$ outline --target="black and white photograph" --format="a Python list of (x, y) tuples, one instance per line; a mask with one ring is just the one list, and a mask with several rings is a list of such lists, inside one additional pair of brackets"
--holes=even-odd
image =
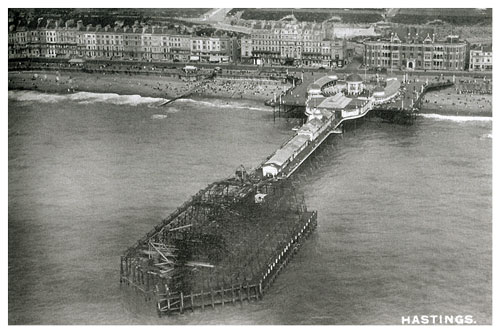
[(462, 3), (437, 3), (381, 2), (195, 2), (112, 3), (105, 9), (95, 2), (69, 3), (9, 3), (3, 15), (8, 17), (8, 73), (5, 149), (7, 179), (4, 204), (6, 255), (5, 326), (64, 325), (157, 325), (189, 327), (202, 325), (319, 326), (361, 325), (420, 326), (492, 326), (493, 305), (493, 7), (459, 7)]

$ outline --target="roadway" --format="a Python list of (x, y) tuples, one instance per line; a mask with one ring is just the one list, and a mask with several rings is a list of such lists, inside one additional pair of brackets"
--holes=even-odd
[[(320, 73), (323, 75), (327, 75), (331, 73), (357, 73), (363, 77), (365, 72), (364, 68), (348, 65), (342, 68), (328, 68), (270, 65), (259, 66), (251, 64), (231, 63), (208, 63), (186, 62), (158, 61), (160, 62), (150, 61), (130, 60), (120, 59), (116, 60), (108, 59), (85, 59), (85, 63), (108, 64), (117, 64), (135, 66), (152, 66), (160, 68), (182, 68), (188, 65), (192, 65), (201, 68), (213, 69), (217, 67), (233, 70), (258, 70), (268, 72), (284, 73), (288, 71), (289, 74), (295, 74), (299, 78), (303, 72), (305, 77), (307, 73)], [(413, 70), (409, 71), (405, 70), (382, 71), (374, 69), (367, 69), (366, 74), (372, 74), (386, 75), (390, 73), (397, 75), (403, 75), (407, 72), (410, 76), (438, 76), (442, 74), (445, 77), (452, 77), (454, 74), (457, 78), (466, 77), (483, 78), (492, 79), (492, 72), (447, 71), (449, 70), (435, 71)], [(29, 59), (9, 59), (9, 64), (20, 62), (36, 62), (49, 63), (66, 62), (70, 59), (53, 58), (41, 59), (43, 58)]]

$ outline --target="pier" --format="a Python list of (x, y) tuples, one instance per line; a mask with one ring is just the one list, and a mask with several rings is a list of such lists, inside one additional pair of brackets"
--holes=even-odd
[(422, 99), (426, 92), (433, 89), (440, 89), (454, 85), (451, 81), (408, 80), (406, 75), (401, 82), (394, 78), (389, 79), (385, 89), (374, 89), (373, 94), (365, 95), (357, 90), (361, 81), (360, 76), (351, 76), (339, 85), (337, 76), (331, 76), (320, 78), (306, 88), (305, 113), (309, 120), (262, 165), (263, 176), (278, 179), (288, 179), (331, 134), (342, 134), (344, 123), (362, 118), (372, 111), (384, 119), (401, 124), (411, 124), (415, 119), (417, 113), (422, 103)]
[(308, 120), (297, 132), (256, 168), (247, 172), (243, 166), (239, 167), (233, 176), (214, 182), (198, 192), (124, 252), (120, 259), (120, 284), (130, 286), (142, 294), (145, 299), (154, 301), (159, 316), (255, 301), (261, 299), (306, 239), (317, 227), (317, 212), (308, 210), (302, 195), (296, 191), (291, 177), (328, 137), (333, 134), (342, 135), (344, 123), (365, 117), (371, 111), (412, 118), (421, 104), (422, 98), (426, 91), (449, 86), (452, 82), (394, 81), (368, 95), (363, 91), (359, 76), (354, 75), (347, 78), (345, 83), (338, 83), (337, 78), (332, 75), (306, 87), (304, 107)]
[(441, 89), (455, 85), (452, 81), (422, 81), (414, 80), (405, 84), (399, 97), (400, 98), (395, 98), (386, 103), (378, 104), (374, 106), (374, 110), (379, 117), (388, 121), (406, 124), (412, 124), (422, 104), (425, 93), (430, 90)]
[(233, 177), (212, 183), (189, 199), (131, 247), (125, 251), (120, 260), (120, 283), (131, 286), (148, 300), (154, 300), (159, 315), (169, 314), (219, 305), (232, 304), (261, 299), (270, 286), (307, 237), (316, 227), (317, 213), (308, 211), (302, 196), (297, 193), (290, 182), (262, 178), (259, 170), (255, 169), (248, 173), (240, 167)]

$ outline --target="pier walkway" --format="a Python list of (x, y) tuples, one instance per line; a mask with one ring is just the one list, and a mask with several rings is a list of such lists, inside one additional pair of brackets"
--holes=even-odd
[(279, 178), (289, 178), (331, 134), (343, 134), (342, 125), (343, 123), (351, 120), (355, 120), (364, 117), (372, 109), (373, 103), (368, 101), (368, 103), (349, 115), (346, 115), (340, 119), (336, 119), (332, 117), (326, 120), (324, 127), (321, 128), (316, 138), (306, 147), (285, 167), (283, 169), (279, 175)]
[(276, 179), (285, 179), (290, 177), (331, 134), (342, 134), (344, 123), (365, 117), (371, 111), (376, 111), (378, 115), (385, 119), (405, 124), (410, 123), (415, 119), (416, 113), (421, 105), (424, 94), (430, 89), (440, 89), (454, 84), (449, 81), (438, 81), (432, 82), (415, 80), (402, 83), (399, 91), (393, 93), (389, 99), (378, 100), (373, 96), (366, 98), (360, 98), (355, 101), (365, 104), (352, 108), (346, 107), (353, 102), (338, 104), (342, 107), (321, 108), (322, 104), (314, 107), (313, 111), (309, 110), (309, 120), (286, 142), (262, 166), (263, 177), (272, 177)]

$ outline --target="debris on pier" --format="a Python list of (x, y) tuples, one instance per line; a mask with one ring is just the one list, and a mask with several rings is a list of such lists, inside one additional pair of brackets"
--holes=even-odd
[(316, 213), (308, 212), (303, 197), (296, 192), (291, 182), (261, 179), (257, 171), (248, 175), (244, 169), (239, 169), (234, 177), (212, 183), (196, 194), (123, 254), (121, 259), (120, 282), (128, 284), (143, 292), (147, 298), (155, 297), (159, 314), (181, 312), (187, 308), (191, 309), (240, 300), (259, 299), (305, 236), (316, 226)]

